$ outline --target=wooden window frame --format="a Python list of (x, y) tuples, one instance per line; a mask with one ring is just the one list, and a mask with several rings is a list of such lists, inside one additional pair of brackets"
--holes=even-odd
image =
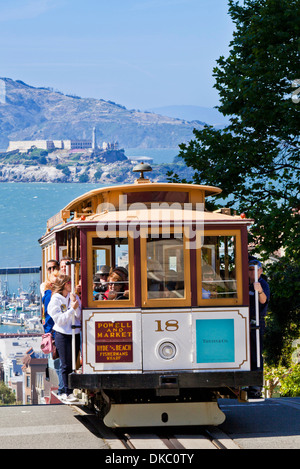
[[(141, 228), (141, 235), (140, 239), (141, 245), (141, 254), (140, 258), (141, 262), (141, 291), (142, 307), (151, 307), (155, 308), (160, 307), (174, 307), (172, 308), (191, 306), (191, 289), (190, 266), (190, 252), (188, 249), (184, 249), (184, 284), (185, 298), (148, 298), (147, 281), (147, 244), (148, 234), (162, 234), (164, 228), (156, 228), (150, 227), (148, 228)], [(181, 227), (170, 227), (170, 233), (182, 233), (183, 247), (189, 241)]]
[(134, 284), (135, 286), (134, 269), (134, 240), (127, 231), (123, 232), (118, 231), (110, 236), (108, 231), (107, 238), (102, 238), (104, 239), (111, 238), (116, 239), (116, 237), (124, 238), (128, 238), (128, 255), (129, 277), (130, 281), (128, 282), (129, 290), (129, 300), (93, 300), (93, 278), (94, 274), (92, 269), (93, 263), (93, 248), (97, 246), (93, 246), (93, 238), (99, 238), (96, 231), (89, 231), (87, 234), (87, 297), (88, 307), (93, 309), (102, 308), (126, 308), (135, 306), (135, 291)]
[(236, 236), (236, 274), (237, 294), (237, 298), (208, 298), (206, 299), (202, 298), (202, 265), (201, 263), (202, 259), (201, 255), (202, 253), (202, 249), (197, 249), (196, 255), (197, 267), (197, 282), (198, 286), (197, 291), (197, 300), (198, 306), (223, 306), (243, 304), (243, 289), (242, 266), (242, 252), (241, 231), (236, 229), (224, 229), (219, 230), (204, 230), (204, 236), (216, 236), (220, 237), (225, 236)]

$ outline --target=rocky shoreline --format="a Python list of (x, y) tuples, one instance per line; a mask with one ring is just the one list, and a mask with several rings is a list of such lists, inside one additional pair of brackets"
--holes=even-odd
[[(30, 166), (22, 164), (0, 164), (0, 182), (23, 183), (89, 183), (112, 184), (120, 184), (133, 183), (139, 174), (132, 172), (134, 165), (128, 161), (115, 161), (117, 162), (102, 164), (91, 164), (87, 166), (79, 167), (76, 165), (67, 165), (68, 170), (50, 165), (42, 165)], [(182, 178), (191, 179), (192, 175), (191, 170), (182, 164), (172, 163), (168, 164), (152, 164), (151, 180), (157, 182), (167, 182), (167, 172), (172, 170)]]

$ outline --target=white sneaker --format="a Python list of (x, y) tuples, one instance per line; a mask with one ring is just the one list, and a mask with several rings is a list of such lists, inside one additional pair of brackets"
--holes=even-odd
[(78, 402), (78, 398), (73, 395), (75, 394), (71, 394), (67, 396), (65, 400), (68, 402)]

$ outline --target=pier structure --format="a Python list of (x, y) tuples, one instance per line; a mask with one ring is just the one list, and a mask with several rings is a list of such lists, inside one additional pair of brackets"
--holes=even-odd
[(0, 268), (0, 275), (20, 274), (26, 274), (39, 273), (41, 269), (41, 267), (39, 266), (35, 266), (31, 267), (10, 267)]

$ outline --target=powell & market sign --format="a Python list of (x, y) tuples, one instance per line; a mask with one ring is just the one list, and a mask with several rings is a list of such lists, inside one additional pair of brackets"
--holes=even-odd
[(106, 321), (95, 321), (95, 333), (96, 361), (97, 363), (118, 362), (133, 362), (133, 357), (132, 326), (132, 321), (120, 321), (116, 322)]

